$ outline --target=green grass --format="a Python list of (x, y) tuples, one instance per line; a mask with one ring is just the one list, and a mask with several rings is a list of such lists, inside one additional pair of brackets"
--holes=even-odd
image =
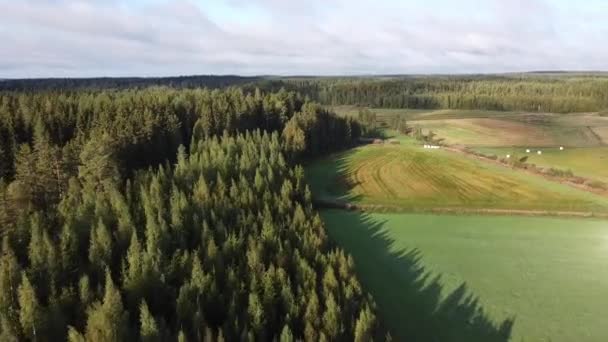
[[(532, 153), (529, 154), (525, 153), (525, 148), (517, 147), (502, 147), (500, 148), (484, 147), (474, 149), (488, 155), (494, 154), (503, 157), (508, 154), (521, 156), (528, 155), (529, 157), (528, 161), (542, 167), (551, 167), (565, 170), (569, 169), (576, 175), (588, 178), (596, 179), (604, 182), (608, 182), (608, 147), (582, 148), (572, 148), (566, 147), (565, 151), (560, 151), (558, 147), (548, 148), (532, 148)], [(537, 155), (535, 151), (542, 150), (542, 155)]]
[(316, 198), (343, 200), (361, 204), (378, 205), (386, 208), (412, 211), (438, 209), (464, 210), (479, 209), (500, 209), (554, 211), (608, 212), (608, 198), (603, 197), (548, 180), (542, 177), (471, 158), (457, 153), (441, 150), (426, 150), (416, 144), (410, 139), (400, 136), (401, 145), (367, 145), (315, 162), (307, 167), (307, 178)]
[(364, 286), (374, 296), (383, 319), (391, 330), (395, 340), (434, 341), (608, 341), (608, 326), (606, 320), (608, 289), (608, 221), (521, 217), (491, 217), (402, 214), (368, 214), (331, 210), (321, 212), (331, 238), (353, 255), (359, 276)]

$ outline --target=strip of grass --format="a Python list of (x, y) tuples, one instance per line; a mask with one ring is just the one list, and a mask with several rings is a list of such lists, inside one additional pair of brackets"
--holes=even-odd
[(332, 239), (354, 256), (356, 267), (363, 284), (373, 295), (396, 340), (438, 341), (608, 341), (608, 327), (605, 323), (606, 303), (608, 296), (608, 222), (593, 220), (516, 217), (489, 217), (403, 214), (366, 214), (336, 210), (321, 212)]
[[(522, 147), (504, 147), (498, 148), (486, 147), (474, 148), (478, 151), (488, 155), (493, 154), (502, 157), (508, 154), (521, 156), (528, 155), (528, 161), (542, 167), (551, 167), (565, 170), (569, 169), (576, 175), (596, 179), (601, 181), (608, 182), (608, 147), (582, 148), (572, 148), (568, 147), (564, 150), (560, 152), (559, 147), (543, 148), (531, 148), (531, 154), (525, 153), (526, 148)], [(535, 154), (538, 149), (542, 150), (542, 155)]]

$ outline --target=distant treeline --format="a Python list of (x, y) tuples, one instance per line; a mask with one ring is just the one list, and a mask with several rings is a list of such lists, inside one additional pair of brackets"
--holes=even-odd
[(295, 162), (353, 145), (361, 131), (358, 122), (334, 114), (290, 91), (267, 93), (231, 88), (223, 90), (182, 90), (155, 87), (142, 90), (0, 92), (0, 341), (349, 341), (381, 340), (386, 336), (376, 316), (376, 307), (357, 279), (352, 257), (332, 244), (312, 204), (303, 169)]
[(608, 77), (576, 76), (549, 76), (529, 75), (525, 76), (463, 76), (360, 78), (318, 78), (288, 79), (269, 81), (262, 83), (269, 89), (285, 88), (297, 91), (325, 105), (354, 105), (383, 108), (442, 109), (467, 109), (508, 111), (555, 112), (560, 113), (598, 111), (608, 109)]
[(258, 88), (274, 92), (285, 89), (298, 92), (324, 105), (355, 105), (384, 108), (441, 109), (470, 109), (506, 111), (515, 110), (538, 112), (575, 112), (598, 111), (608, 109), (608, 76), (602, 73), (590, 74), (549, 72), (544, 73), (493, 75), (443, 76), (306, 77), (278, 77), (196, 76), (145, 78), (33, 79), (0, 81), (0, 90), (25, 90), (29, 91), (52, 90), (144, 88), (154, 86), (164, 86), (176, 88), (223, 88), (231, 86), (239, 86), (248, 91)]
[(217, 88), (238, 85), (255, 82), (261, 79), (260, 77), (247, 77), (228, 75), (221, 76), (205, 75), (199, 76), (156, 77), (127, 77), (113, 78), (109, 77), (87, 78), (57, 78), (35, 79), (12, 79), (0, 80), (0, 91), (37, 91), (48, 90), (105, 89), (115, 89), (142, 88), (154, 86), (165, 86), (177, 88)]

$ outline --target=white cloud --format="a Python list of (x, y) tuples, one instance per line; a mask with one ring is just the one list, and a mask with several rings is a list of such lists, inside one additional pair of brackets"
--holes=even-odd
[(157, 1), (131, 3), (125, 0), (100, 1), (34, 0), (13, 1), (0, 0), (0, 38), (4, 43), (0, 55), (0, 77), (93, 76), (204, 74), (318, 74), (492, 72), (549, 69), (607, 69), (608, 49), (603, 42), (608, 31), (606, 21), (608, 8), (598, 4), (571, 6), (564, 2), (535, 0), (448, 1), (442, 0), (419, 2), (388, 0), (369, 2), (334, 0), (289, 1), (285, 0), (246, 0)]

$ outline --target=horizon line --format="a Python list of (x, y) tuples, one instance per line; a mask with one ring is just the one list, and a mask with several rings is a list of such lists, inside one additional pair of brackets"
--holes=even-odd
[(561, 70), (539, 70), (496, 72), (431, 73), (388, 73), (384, 74), (380, 73), (342, 74), (330, 74), (326, 75), (320, 74), (256, 74), (252, 75), (238, 74), (188, 74), (165, 76), (92, 76), (88, 77), (74, 76), (29, 77), (7, 78), (0, 77), (0, 81), (44, 80), (76, 80), (99, 79), (158, 79), (204, 77), (226, 77), (247, 78), (251, 79), (256, 78), (353, 78), (361, 77), (363, 78), (384, 77), (412, 77), (435, 76), (491, 76), (535, 74), (544, 74), (548, 75), (553, 74), (581, 74), (585, 75), (602, 74), (608, 74), (608, 70)]

